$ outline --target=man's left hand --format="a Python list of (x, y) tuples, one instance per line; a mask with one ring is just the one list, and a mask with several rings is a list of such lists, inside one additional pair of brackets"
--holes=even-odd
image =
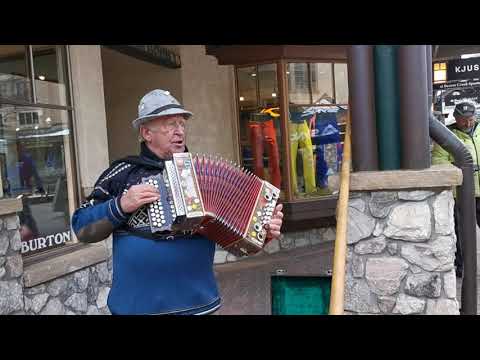
[(265, 226), (267, 230), (267, 237), (268, 241), (274, 240), (275, 239), (279, 237), (281, 233), (280, 231), (282, 224), (283, 220), (283, 214), (282, 210), (283, 208), (283, 204), (278, 204), (276, 207), (270, 223)]

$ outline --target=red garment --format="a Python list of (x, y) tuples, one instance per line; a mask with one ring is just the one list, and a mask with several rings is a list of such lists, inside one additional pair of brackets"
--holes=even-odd
[(279, 152), (276, 137), (275, 127), (274, 127), (273, 119), (262, 122), (250, 122), (249, 125), (251, 138), (253, 158), (254, 160), (254, 174), (264, 179), (263, 153), (264, 151), (264, 144), (266, 144), (266, 148), (269, 161), (270, 182), (279, 189), (281, 185), (281, 175), (279, 157)]

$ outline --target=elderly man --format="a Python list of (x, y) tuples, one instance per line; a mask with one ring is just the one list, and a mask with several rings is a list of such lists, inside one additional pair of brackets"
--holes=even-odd
[[(185, 133), (186, 122), (193, 114), (184, 109), (168, 91), (152, 90), (141, 99), (138, 110), (140, 116), (131, 123), (138, 131), (142, 142), (140, 156), (132, 156), (116, 161), (100, 176), (86, 202), (73, 214), (72, 227), (81, 242), (98, 242), (113, 234), (113, 277), (112, 286), (108, 299), (108, 305), (112, 314), (176, 314), (195, 315), (212, 313), (219, 308), (221, 302), (213, 269), (215, 243), (200, 235), (185, 234), (172, 236), (151, 234), (145, 205), (155, 201), (161, 197), (154, 186), (141, 184), (142, 178), (157, 174), (164, 170), (164, 161), (171, 158), (172, 154), (187, 151)], [(267, 229), (267, 239), (279, 237), (283, 216), (282, 205), (278, 205)]]
[[(478, 171), (479, 167), (479, 159), (478, 152), (480, 149), (480, 129), (476, 120), (476, 107), (472, 104), (467, 102), (463, 102), (456, 105), (453, 114), (456, 122), (448, 127), (469, 150), (473, 159), (475, 172), (474, 174), (477, 222), (480, 226), (480, 187)], [(457, 277), (463, 277), (463, 258), (462, 249), (460, 245), (461, 240), (458, 236), (458, 218), (459, 214), (457, 206), (455, 205), (454, 213), (455, 221), (455, 232), (457, 236), (457, 249), (455, 262)], [(434, 144), (432, 155), (432, 164), (454, 163), (454, 157), (437, 144)]]

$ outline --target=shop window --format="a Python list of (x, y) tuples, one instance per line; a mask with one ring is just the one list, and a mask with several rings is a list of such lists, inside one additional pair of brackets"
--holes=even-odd
[(25, 101), (30, 102), (32, 99), (31, 83), (29, 77), (27, 57), (27, 47), (23, 45), (0, 45), (0, 98), (5, 98), (17, 101)]
[[(22, 199), (23, 211), (19, 214), (22, 245), (21, 252), (26, 259), (34, 259), (39, 255), (72, 244), (76, 241), (70, 231), (70, 217), (77, 204), (76, 182), (74, 174), (75, 164), (71, 126), (72, 108), (63, 105), (68, 104), (68, 81), (64, 46), (24, 46), (16, 47), (19, 52), (21, 47), (27, 55), (31, 49), (35, 79), (35, 97), (31, 93), (31, 79), (24, 75), (26, 81), (11, 75), (20, 68), (20, 58), (24, 59), (24, 55), (12, 55), (12, 46), (0, 46), (0, 54), (10, 54), (8, 60), (3, 62), (4, 68), (0, 67), (0, 114), (0, 162), (1, 196)], [(9, 81), (3, 81), (7, 76), (11, 77)], [(24, 96), (19, 98), (18, 94), (22, 92)], [(52, 83), (47, 85), (41, 81)], [(43, 80), (36, 78), (41, 75)]]
[(237, 78), (239, 99), (240, 131), (240, 146), (242, 165), (256, 175), (270, 182), (279, 188), (283, 188), (282, 177), (283, 162), (281, 158), (281, 118), (279, 106), (279, 96), (276, 64), (262, 64), (262, 65), (237, 68)]
[[(255, 66), (237, 67), (237, 79), (239, 99), (240, 141), (242, 164), (257, 175), (280, 187), (284, 197), (286, 188), (290, 190), (291, 196), (288, 200), (299, 200), (332, 195), (328, 187), (328, 177), (339, 172), (341, 167), (346, 114), (348, 109), (348, 82), (347, 63), (317, 62), (301, 63), (291, 62), (286, 64), (286, 74), (281, 74), (287, 86), (287, 93), (279, 94), (277, 64), (260, 64)], [(283, 165), (288, 151), (290, 159), (290, 172), (288, 177)], [(282, 152), (282, 136), (287, 136), (287, 150)], [(280, 108), (283, 103), (288, 104), (288, 110)], [(287, 119), (282, 119), (282, 114), (288, 115)], [(284, 135), (283, 128), (289, 133)]]

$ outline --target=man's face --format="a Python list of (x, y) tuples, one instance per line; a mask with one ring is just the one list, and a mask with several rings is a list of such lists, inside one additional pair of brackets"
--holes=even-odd
[(462, 130), (469, 130), (474, 127), (475, 121), (475, 116), (457, 116), (459, 117), (455, 117), (457, 126), (459, 128)]
[(184, 117), (180, 115), (168, 115), (166, 116), (162, 116), (149, 121), (144, 125), (142, 125), (140, 130), (143, 138), (150, 149), (158, 156), (163, 159), (170, 159), (174, 153), (185, 152), (185, 131), (186, 121)]

